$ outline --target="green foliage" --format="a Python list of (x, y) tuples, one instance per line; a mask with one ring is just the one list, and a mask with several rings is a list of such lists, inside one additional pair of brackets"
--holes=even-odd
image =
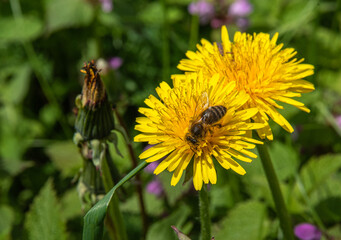
[(32, 16), (26, 16), (18, 19), (11, 17), (4, 18), (0, 18), (0, 27), (1, 25), (0, 34), (0, 42), (6, 43), (7, 42), (24, 42), (32, 40), (36, 38), (41, 34), (43, 29), (43, 25), (41, 21), (37, 18)]
[(8, 206), (6, 205), (0, 205), (0, 239), (9, 239), (10, 237), (10, 233), (12, 228), (12, 224), (14, 223), (15, 218), (13, 210)]
[(299, 158), (297, 152), (291, 147), (287, 145), (283, 144), (279, 142), (274, 142), (271, 146), (270, 152), (270, 156), (273, 162), (275, 170), (277, 174), (279, 179), (283, 181), (289, 178), (294, 178), (297, 169), (299, 165)]
[(173, 225), (180, 229), (183, 225), (188, 217), (190, 213), (190, 210), (188, 206), (184, 205), (180, 205), (172, 214), (165, 218), (155, 223), (151, 226), (146, 238), (148, 240), (155, 240), (159, 239), (172, 240), (177, 239), (173, 230), (170, 226)]
[(75, 188), (74, 188), (65, 192), (61, 198), (60, 199), (60, 210), (61, 208), (60, 214), (63, 220), (64, 219), (68, 219), (76, 218), (82, 215), (82, 209), (78, 194)]
[(82, 160), (78, 150), (74, 143), (71, 141), (62, 141), (60, 142), (56, 142), (52, 143), (46, 148), (46, 152), (55, 166), (61, 173), (63, 177), (72, 177), (78, 172), (82, 165)]
[[(162, 1), (133, 0), (121, 1), (114, 0), (113, 11), (104, 13), (99, 0), (49, 0), (27, 1), (10, 0), (0, 2), (0, 212), (0, 239), (80, 239), (83, 231), (83, 217), (86, 213), (82, 207), (77, 193), (76, 184), (82, 161), (77, 147), (71, 142), (76, 114), (74, 100), (81, 92), (82, 75), (79, 71), (85, 61), (102, 58), (106, 63), (114, 56), (122, 58), (123, 64), (119, 69), (103, 68), (100, 73), (107, 90), (109, 99), (119, 116), (115, 116), (116, 125), (114, 144), (109, 144), (109, 150), (117, 170), (115, 183), (133, 169), (132, 154), (136, 157), (142, 152), (143, 144), (132, 144), (132, 139), (137, 133), (134, 128), (138, 107), (145, 106), (143, 100), (155, 91), (163, 76), (163, 46), (168, 40), (170, 73), (179, 73), (176, 67), (189, 47), (192, 16), (187, 12), (191, 0), (165, 0), (165, 16)], [(339, 1), (270, 0), (252, 1), (253, 11), (247, 18), (249, 22), (248, 33), (257, 32), (279, 33), (278, 43), (297, 49), (297, 58), (305, 58), (305, 62), (315, 66), (315, 74), (307, 79), (315, 85), (316, 90), (299, 98), (312, 110), (309, 114), (286, 104), (281, 112), (296, 129), (291, 135), (271, 122), (274, 130), (274, 141), (269, 144), (270, 153), (294, 224), (309, 222), (318, 226), (335, 239), (340, 238), (341, 194), (341, 155), (341, 129), (335, 117), (341, 115), (341, 49), (340, 18), (341, 6)], [(252, 163), (241, 163), (246, 170), (246, 175), (240, 176), (217, 166), (218, 182), (210, 188), (210, 207), (214, 231), (216, 239), (279, 239), (279, 224), (274, 212), (274, 203), (259, 159), (254, 159)], [(182, 186), (183, 178), (176, 187), (170, 186), (171, 174), (165, 172), (156, 177), (144, 172), (140, 174), (141, 182), (132, 179), (117, 194), (130, 239), (139, 239), (144, 233), (136, 185), (143, 188), (146, 212), (150, 227), (146, 233), (147, 239), (177, 239), (176, 235), (170, 226), (174, 225), (192, 239), (198, 239), (200, 230), (198, 219), (198, 198), (190, 180)], [(199, 38), (220, 42), (220, 32), (209, 25), (198, 25)], [(145, 190), (146, 185), (156, 178), (162, 183), (164, 194), (158, 198)], [(92, 223), (100, 228), (107, 207), (104, 203), (101, 213), (90, 212)], [(230, 34), (238, 30), (237, 26), (228, 25)], [(94, 233), (97, 227), (92, 225), (84, 230)], [(216, 1), (216, 11), (224, 10)], [(168, 37), (164, 39), (162, 34), (165, 29)], [(104, 238), (108, 240), (108, 234), (104, 230)], [(26, 232), (20, 233), (25, 223)], [(167, 28), (162, 19), (167, 19)], [(126, 125), (124, 131), (120, 125)]]
[(93, 17), (94, 12), (90, 4), (86, 2), (79, 0), (60, 0), (62, 1), (45, 0), (45, 6), (47, 18), (47, 29), (49, 33), (65, 28), (85, 26), (90, 24)]
[(264, 227), (265, 213), (265, 207), (261, 203), (254, 201), (248, 201), (239, 204), (227, 214), (227, 217), (220, 222), (216, 227), (214, 236), (218, 239), (228, 239), (235, 240), (233, 239), (244, 240), (242, 239), (253, 240), (260, 239), (264, 236), (263, 231), (265, 231)]
[(341, 154), (335, 154), (333, 155), (327, 155), (317, 158), (313, 158), (301, 169), (300, 174), (304, 185), (307, 192), (309, 193), (319, 189), (323, 184), (330, 177), (341, 168)]
[(34, 200), (29, 212), (26, 217), (25, 223), (25, 227), (28, 233), (28, 239), (35, 240), (59, 240), (66, 239), (65, 228), (65, 223), (61, 217), (60, 212), (60, 207), (57, 200), (55, 192), (52, 185), (52, 181), (48, 180), (40, 192)]

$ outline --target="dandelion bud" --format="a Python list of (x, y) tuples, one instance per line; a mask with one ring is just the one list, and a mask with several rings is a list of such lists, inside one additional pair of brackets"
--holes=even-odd
[(108, 101), (106, 91), (103, 83), (100, 78), (99, 71), (94, 64), (94, 60), (84, 65), (81, 72), (86, 74), (84, 80), (83, 88), (81, 98), (81, 102), (76, 121), (75, 126), (76, 130), (80, 133), (85, 140), (97, 139), (101, 139), (108, 136), (114, 127), (114, 121), (112, 113), (111, 106)]

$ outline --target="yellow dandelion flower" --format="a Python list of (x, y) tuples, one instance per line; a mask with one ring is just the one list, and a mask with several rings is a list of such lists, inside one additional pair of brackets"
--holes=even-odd
[(149, 162), (153, 162), (165, 157), (154, 171), (156, 175), (167, 169), (170, 172), (174, 172), (171, 181), (171, 185), (175, 186), (193, 158), (193, 183), (196, 190), (201, 190), (204, 181), (205, 185), (209, 183), (215, 184), (217, 180), (214, 159), (225, 169), (231, 169), (242, 175), (246, 172), (234, 159), (249, 162), (258, 156), (248, 150), (255, 147), (254, 143), (262, 143), (245, 135), (248, 130), (263, 128), (265, 124), (252, 123), (248, 120), (258, 112), (257, 108), (241, 109), (250, 98), (245, 92), (236, 91), (235, 82), (230, 82), (222, 86), (219, 74), (213, 75), (209, 81), (204, 81), (202, 73), (185, 74), (185, 80), (173, 79), (174, 89), (163, 81), (156, 90), (160, 100), (151, 94), (144, 102), (149, 108), (140, 107), (139, 112), (147, 116), (137, 118), (136, 130), (142, 132), (133, 139), (137, 142), (146, 142), (154, 146), (143, 152), (139, 157)]
[(201, 45), (197, 44), (198, 52), (188, 51), (185, 55), (190, 59), (183, 59), (178, 66), (179, 70), (194, 72), (202, 70), (206, 76), (210, 77), (217, 73), (224, 76), (227, 84), (231, 81), (236, 81), (237, 89), (244, 91), (250, 96), (245, 106), (246, 108), (255, 107), (260, 111), (253, 117), (253, 121), (266, 124), (266, 127), (257, 131), (259, 135), (262, 139), (267, 138), (272, 141), (273, 136), (270, 128), (268, 124), (269, 117), (273, 120), (288, 132), (293, 132), (293, 129), (289, 122), (276, 110), (284, 108), (275, 101), (287, 103), (309, 113), (310, 110), (302, 103), (291, 98), (300, 97), (302, 93), (310, 92), (314, 90), (313, 84), (302, 79), (313, 74), (313, 65), (307, 64), (303, 64), (304, 59), (297, 60), (294, 56), (298, 53), (292, 48), (287, 48), (283, 49), (283, 44), (276, 44), (278, 32), (271, 39), (269, 34), (261, 33), (252, 35), (238, 32), (234, 35), (234, 42), (230, 41), (226, 27), (224, 25), (221, 32), (222, 44), (211, 43), (205, 39), (201, 40)]

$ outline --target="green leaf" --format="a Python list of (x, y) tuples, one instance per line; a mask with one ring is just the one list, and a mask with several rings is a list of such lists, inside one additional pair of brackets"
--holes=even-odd
[(65, 228), (65, 224), (62, 220), (60, 212), (60, 207), (58, 203), (55, 192), (52, 185), (52, 181), (48, 180), (42, 189), (39, 194), (35, 199), (26, 217), (25, 226), (28, 233), (28, 238), (32, 240), (59, 240), (66, 239)]
[(4, 86), (4, 92), (3, 101), (7, 103), (10, 103), (17, 104), (21, 103), (27, 92), (28, 91), (31, 69), (28, 64), (24, 64), (20, 66), (19, 66), (14, 69), (12, 77), (10, 81), (7, 85)]
[(15, 19), (11, 17), (5, 18), (0, 18), (0, 42), (4, 42), (29, 41), (33, 40), (41, 35), (43, 28), (43, 24), (39, 19), (32, 16), (25, 16)]
[(86, 26), (90, 24), (93, 18), (94, 13), (94, 9), (87, 1), (77, 0), (57, 0), (59, 1), (51, 0), (45, 0), (46, 15), (47, 23), (47, 28), (49, 32), (53, 32), (65, 28), (84, 26)]
[(326, 155), (316, 158), (311, 158), (308, 163), (303, 166), (301, 172), (300, 170), (300, 175), (304, 186), (308, 194), (319, 188), (323, 183), (337, 171), (341, 168), (341, 154), (330, 154)]
[(75, 187), (65, 192), (61, 198), (60, 205), (61, 203), (61, 216), (65, 219), (67, 220), (75, 217), (79, 217), (83, 215), (82, 212), (82, 208), (78, 194), (76, 189)]
[(108, 144), (110, 153), (115, 164), (119, 170), (120, 172), (124, 172), (131, 168), (132, 166), (131, 161), (127, 159), (130, 159), (129, 151), (126, 140), (125, 139), (121, 132), (116, 130), (112, 130), (112, 134), (108, 137), (112, 138), (109, 140), (113, 143), (112, 144)]
[(271, 146), (269, 153), (271, 158), (273, 162), (274, 167), (280, 181), (283, 181), (290, 177), (294, 177), (298, 167), (298, 160), (299, 162), (298, 156), (296, 152), (291, 146), (278, 142), (273, 142), (272, 141)]
[(223, 219), (218, 225), (218, 228), (213, 228), (216, 229), (214, 235), (216, 239), (243, 240), (251, 240), (262, 239), (264, 229), (263, 228), (265, 217), (265, 206), (257, 201), (247, 201), (249, 202), (244, 202), (238, 205), (232, 209), (227, 218)]
[[(146, 8), (145, 8), (139, 13), (138, 18), (143, 22), (147, 24), (160, 24), (160, 18), (162, 21), (163, 17), (163, 12), (162, 5), (158, 2), (152, 2), (154, 3), (149, 3)], [(183, 13), (180, 9), (173, 7), (168, 7), (167, 10), (167, 20), (169, 23), (173, 23), (182, 19), (183, 17)]]
[(1, 121), (7, 124), (0, 124), (0, 153), (1, 157), (0, 162), (2, 168), (10, 174), (15, 175), (27, 167), (29, 167), (34, 162), (22, 161), (23, 156), (27, 148), (31, 145), (33, 140), (37, 135), (41, 133), (41, 126), (39, 122), (35, 120), (26, 118), (22, 114), (19, 106), (13, 106), (12, 104), (8, 104), (0, 107), (0, 117)]
[[(146, 211), (148, 215), (153, 216), (158, 216), (162, 214), (164, 210), (163, 207), (163, 199), (159, 198), (158, 197), (154, 195), (149, 193), (145, 193), (144, 195), (145, 205)], [(139, 215), (140, 213), (140, 209), (138, 197), (136, 194), (120, 204), (120, 209), (124, 212), (131, 213)]]
[(164, 219), (160, 220), (155, 223), (150, 227), (146, 237), (146, 240), (156, 240), (160, 239), (165, 240), (172, 240), (176, 239), (175, 234), (171, 227), (173, 225), (180, 229), (182, 225), (183, 225), (190, 214), (191, 210), (190, 209), (187, 205), (182, 204), (171, 215)]
[(75, 175), (79, 170), (82, 166), (82, 159), (75, 144), (71, 141), (62, 141), (58, 142), (54, 142), (48, 145), (47, 149), (46, 147), (46, 152), (57, 169), (60, 170), (63, 177), (71, 177)]
[(233, 198), (232, 190), (230, 186), (228, 185), (223, 186), (215, 185), (210, 190), (210, 197), (211, 195), (210, 202), (211, 216), (213, 217), (217, 215), (219, 216), (222, 212), (221, 209), (232, 207), (234, 203)]
[(326, 224), (330, 223), (329, 224), (341, 221), (341, 197), (330, 197), (320, 202), (315, 208), (319, 216), (325, 225)]
[(107, 209), (112, 198), (118, 188), (148, 165), (148, 163), (144, 161), (134, 169), (128, 174), (109, 191), (95, 206), (91, 208), (85, 216), (84, 219), (83, 236), (83, 240), (95, 240), (102, 239), (103, 233), (103, 225), (104, 219), (106, 215)]
[(5, 205), (1, 205), (0, 208), (0, 239), (10, 239), (10, 234), (15, 218), (14, 212), (13, 211), (9, 206)]

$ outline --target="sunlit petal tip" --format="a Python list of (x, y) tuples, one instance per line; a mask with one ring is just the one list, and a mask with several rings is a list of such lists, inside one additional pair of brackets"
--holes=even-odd
[(276, 43), (278, 39), (279, 34), (277, 31), (272, 38), (271, 41), (272, 44), (276, 44)]

